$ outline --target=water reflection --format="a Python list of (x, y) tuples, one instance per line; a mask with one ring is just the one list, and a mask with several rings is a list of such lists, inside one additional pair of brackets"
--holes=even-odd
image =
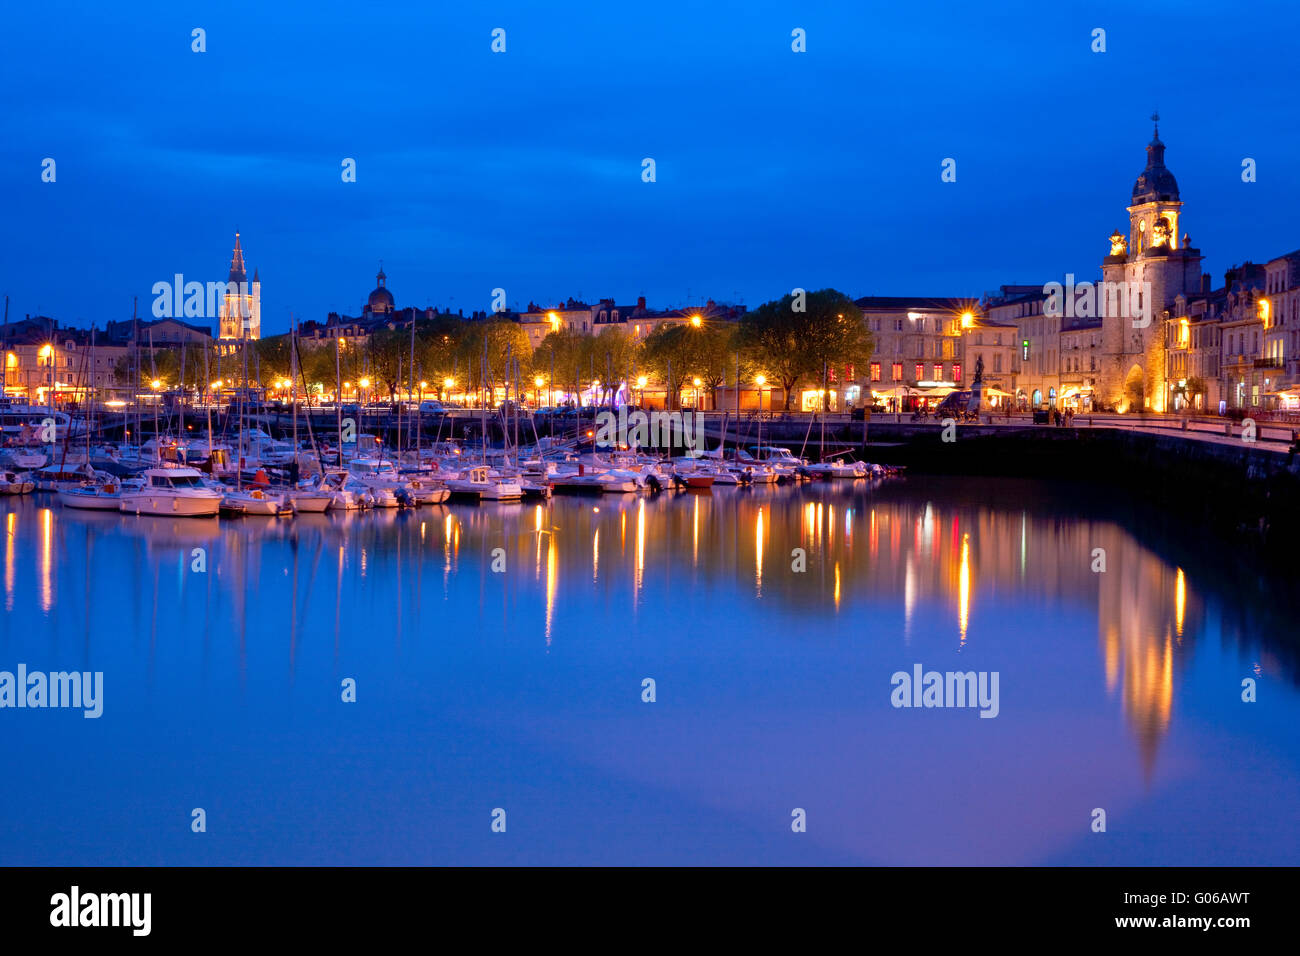
[[(1230, 688), (1252, 664), (1260, 675), (1285, 677), (1274, 692), (1296, 704), (1296, 652), (1287, 640), (1286, 607), (1231, 591), (1211, 555), (1185, 550), (1096, 503), (1065, 500), (1033, 485), (908, 482), (873, 488), (854, 484), (556, 500), (548, 503), (233, 521), (201, 521), (65, 511), (38, 497), (6, 500), (3, 640), (33, 657), (67, 633), (84, 633), (78, 653), (86, 665), (112, 660), (124, 671), (141, 663), (142, 694), (173, 684), (192, 694), (228, 678), (251, 700), (278, 681), (290, 688), (354, 672), (368, 662), (382, 674), (438, 674), (460, 656), (482, 651), (500, 666), (555, 652), (624, 667), (630, 658), (655, 671), (665, 634), (687, 634), (670, 659), (682, 682), (727, 683), (718, 661), (757, 663), (813, 647), (830, 670), (853, 671), (868, 690), (835, 706), (871, 710), (871, 689), (901, 664), (919, 660), (969, 668), (968, 655), (1010, 674), (1028, 658), (1043, 689), (1039, 725), (1071, 729), (1075, 712), (1119, 716), (1127, 742), (1108, 757), (1146, 786), (1156, 777), (1199, 654), (1211, 680)], [(940, 746), (947, 724), (907, 724), (918, 747)], [(1001, 722), (1013, 721), (1024, 700), (1008, 699)], [(505, 550), (505, 572), (491, 569), (495, 548)], [(790, 555), (805, 550), (806, 568), (797, 571)], [(1098, 548), (1105, 554), (1105, 571), (1094, 570)], [(193, 570), (200, 552), (207, 570)]]

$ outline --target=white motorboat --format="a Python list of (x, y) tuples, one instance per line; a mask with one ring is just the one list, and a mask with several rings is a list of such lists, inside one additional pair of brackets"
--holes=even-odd
[(351, 481), (365, 488), (374, 498), (375, 507), (397, 507), (405, 503), (413, 505), (419, 503), (418, 487), (412, 488), (413, 483), (401, 475), (392, 461), (373, 458), (357, 458), (348, 463), (348, 474)]
[(749, 449), (754, 459), (775, 472), (778, 481), (793, 481), (806, 480), (808, 476), (804, 472), (807, 462), (793, 454), (788, 448), (771, 446), (754, 446)]
[(15, 439), (25, 442), (37, 441), (56, 444), (85, 433), (87, 423), (70, 417), (67, 413), (44, 406), (34, 406), (14, 403), (10, 397), (0, 397), (0, 431), (6, 439)]
[(369, 506), (369, 495), (362, 489), (358, 490), (351, 486), (346, 472), (338, 470), (328, 470), (300, 484), (299, 488), (304, 491), (329, 495), (328, 511), (346, 511), (362, 509)]
[(825, 479), (859, 479), (868, 477), (870, 469), (866, 463), (858, 461), (847, 462), (842, 459), (837, 459), (833, 461), (812, 464), (805, 467), (805, 472), (813, 477)]
[(143, 475), (144, 485), (140, 489), (122, 490), (120, 510), (128, 514), (143, 515), (209, 517), (218, 515), (223, 497), (221, 493), (204, 485), (202, 473), (195, 469), (186, 467), (148, 468)]
[(329, 508), (333, 500), (333, 494), (328, 491), (303, 487), (290, 489), (285, 495), (295, 513), (323, 513)]
[(41, 452), (21, 447), (9, 450), (4, 455), (7, 464), (17, 471), (28, 471), (40, 468), (49, 462), (48, 456)]
[(524, 491), (518, 482), (503, 478), (491, 476), (487, 465), (469, 468), (463, 477), (448, 480), (446, 485), (451, 494), (482, 500), (500, 501), (521, 499)]
[(227, 513), (250, 516), (273, 516), (292, 512), (292, 507), (283, 496), (271, 493), (261, 488), (246, 489), (226, 492), (221, 499), (220, 510)]

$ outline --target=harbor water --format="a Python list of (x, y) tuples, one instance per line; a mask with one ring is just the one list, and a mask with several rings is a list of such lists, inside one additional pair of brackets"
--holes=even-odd
[[(274, 518), (173, 519), (63, 510), (51, 494), (4, 498), (0, 671), (102, 673), (98, 717), (72, 707), (0, 707), (2, 863), (58, 865), (359, 864), (1300, 864), (1300, 666), (1284, 570), (1211, 557), (1166, 517), (1031, 482), (914, 477), (882, 483), (860, 481), (600, 497)], [(997, 706), (899, 706), (896, 676), (933, 671), (996, 675)]]

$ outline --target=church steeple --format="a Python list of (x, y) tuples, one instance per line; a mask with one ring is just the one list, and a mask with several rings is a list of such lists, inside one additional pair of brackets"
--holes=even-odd
[(236, 236), (235, 245), (233, 250), (228, 281), (234, 283), (244, 283), (247, 279), (246, 270), (243, 253), (240, 242), (240, 235), (237, 231)]

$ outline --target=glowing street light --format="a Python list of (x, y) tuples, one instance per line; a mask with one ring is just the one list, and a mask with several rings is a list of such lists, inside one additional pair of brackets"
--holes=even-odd
[(156, 391), (160, 389), (162, 385), (162, 381), (158, 379), (154, 379), (151, 383), (151, 388)]
[(702, 317), (699, 315), (693, 315), (690, 320), (692, 326), (696, 328), (700, 328), (702, 324)]
[(972, 312), (966, 311), (961, 314), (961, 324), (962, 328), (970, 328), (973, 324), (974, 317)]

